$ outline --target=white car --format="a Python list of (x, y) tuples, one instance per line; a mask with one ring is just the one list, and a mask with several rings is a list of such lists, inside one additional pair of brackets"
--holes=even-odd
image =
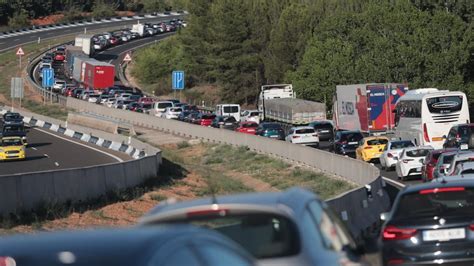
[(382, 154), (379, 159), (382, 169), (387, 171), (394, 167), (398, 161), (400, 154), (404, 148), (413, 147), (415, 146), (413, 142), (410, 140), (390, 140), (386, 145)]
[(453, 174), (455, 176), (461, 176), (470, 174), (474, 174), (474, 162), (472, 161), (468, 161), (460, 163), (456, 166), (456, 167)]
[(418, 147), (411, 147), (403, 149), (396, 164), (396, 172), (399, 179), (404, 180), (411, 176), (417, 176), (421, 177), (422, 169), (426, 155), (428, 154), (430, 150), (433, 150), (433, 147), (429, 146), (420, 146)]
[(243, 112), (242, 111), (241, 118), (241, 122), (250, 121), (250, 122), (254, 122), (258, 124), (260, 123), (260, 112), (257, 110), (247, 110)]
[(88, 102), (93, 103), (97, 103), (97, 102), (99, 99), (100, 95), (98, 94), (89, 94), (88, 99), (87, 98)]
[(179, 115), (182, 111), (182, 108), (178, 107), (167, 107), (164, 112), (163, 112), (161, 117), (163, 118), (170, 119), (177, 119)]
[(130, 99), (132, 96), (132, 94), (128, 93), (121, 93), (120, 95), (116, 97), (118, 101), (119, 100), (130, 100)]
[(104, 105), (105, 105), (110, 108), (112, 108), (114, 104), (117, 100), (116, 98), (112, 97), (110, 98), (109, 98), (105, 101)]
[(431, 182), (435, 183), (439, 182), (443, 182), (448, 181), (446, 182), (453, 181), (461, 181), (465, 180), (474, 181), (474, 174), (472, 173), (468, 173), (466, 174), (450, 176), (443, 176), (438, 178), (434, 178)]
[(62, 80), (58, 80), (60, 79), (56, 80), (55, 81), (53, 85), (53, 90), (57, 91), (61, 91), (66, 85), (66, 81)]
[(319, 139), (318, 135), (313, 127), (303, 126), (300, 127), (294, 127), (290, 129), (289, 133), (286, 137), (286, 141), (297, 144), (307, 145), (319, 147)]
[(446, 176), (455, 174), (455, 170), (457, 166), (461, 163), (469, 161), (474, 161), (474, 152), (470, 151), (459, 151), (453, 158), (451, 163), (448, 168), (445, 169), (444, 173)]

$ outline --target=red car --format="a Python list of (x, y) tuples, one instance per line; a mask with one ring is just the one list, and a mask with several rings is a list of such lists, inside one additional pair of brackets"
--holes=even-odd
[(431, 150), (426, 157), (425, 160), (424, 164), (422, 168), (422, 178), (423, 182), (428, 182), (434, 179), (434, 171), (440, 155), (447, 152), (455, 151), (458, 149), (454, 149), (450, 148), (452, 149), (445, 149)]
[(202, 113), (198, 115), (200, 116), (196, 119), (196, 124), (198, 124), (202, 126), (211, 126), (213, 120), (215, 119), (216, 115), (212, 114), (204, 114)]
[(141, 97), (138, 101), (138, 103), (146, 103), (151, 104), (155, 102), (155, 99), (150, 97)]
[(239, 124), (239, 128), (238, 126), (235, 131), (247, 134), (255, 135), (256, 133), (256, 129), (258, 126), (258, 124), (254, 122), (248, 121), (244, 122), (242, 122)]
[(65, 56), (63, 52), (57, 51), (55, 53), (54, 60), (57, 61), (63, 61), (65, 60)]

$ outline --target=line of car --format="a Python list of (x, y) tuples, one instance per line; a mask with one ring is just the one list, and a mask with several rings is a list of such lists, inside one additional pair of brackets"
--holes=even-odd
[(0, 143), (0, 161), (18, 160), (22, 160), (26, 159), (26, 150), (25, 148), (27, 144), (26, 130), (23, 121), (23, 117), (19, 113), (13, 112), (6, 112), (2, 117), (1, 122)]

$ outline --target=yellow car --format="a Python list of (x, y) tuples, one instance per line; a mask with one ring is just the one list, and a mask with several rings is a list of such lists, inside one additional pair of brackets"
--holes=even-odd
[(0, 154), (0, 159), (1, 161), (10, 160), (21, 160), (26, 158), (26, 155), (24, 143), (21, 137), (3, 137), (2, 139), (1, 137)]
[(389, 140), (387, 137), (377, 136), (379, 137), (368, 137), (364, 138), (359, 142), (359, 146), (356, 150), (356, 158), (367, 162), (371, 161), (380, 157), (383, 152), (384, 149)]

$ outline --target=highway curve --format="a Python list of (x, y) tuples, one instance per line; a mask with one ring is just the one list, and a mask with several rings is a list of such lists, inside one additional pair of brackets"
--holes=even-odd
[(64, 135), (60, 135), (44, 129), (31, 128), (27, 136), (29, 144), (26, 150), (27, 154), (26, 160), (20, 161), (10, 161), (0, 162), (0, 175), (7, 175), (32, 172), (84, 167), (124, 161), (132, 159), (127, 154), (107, 149), (73, 139)]

